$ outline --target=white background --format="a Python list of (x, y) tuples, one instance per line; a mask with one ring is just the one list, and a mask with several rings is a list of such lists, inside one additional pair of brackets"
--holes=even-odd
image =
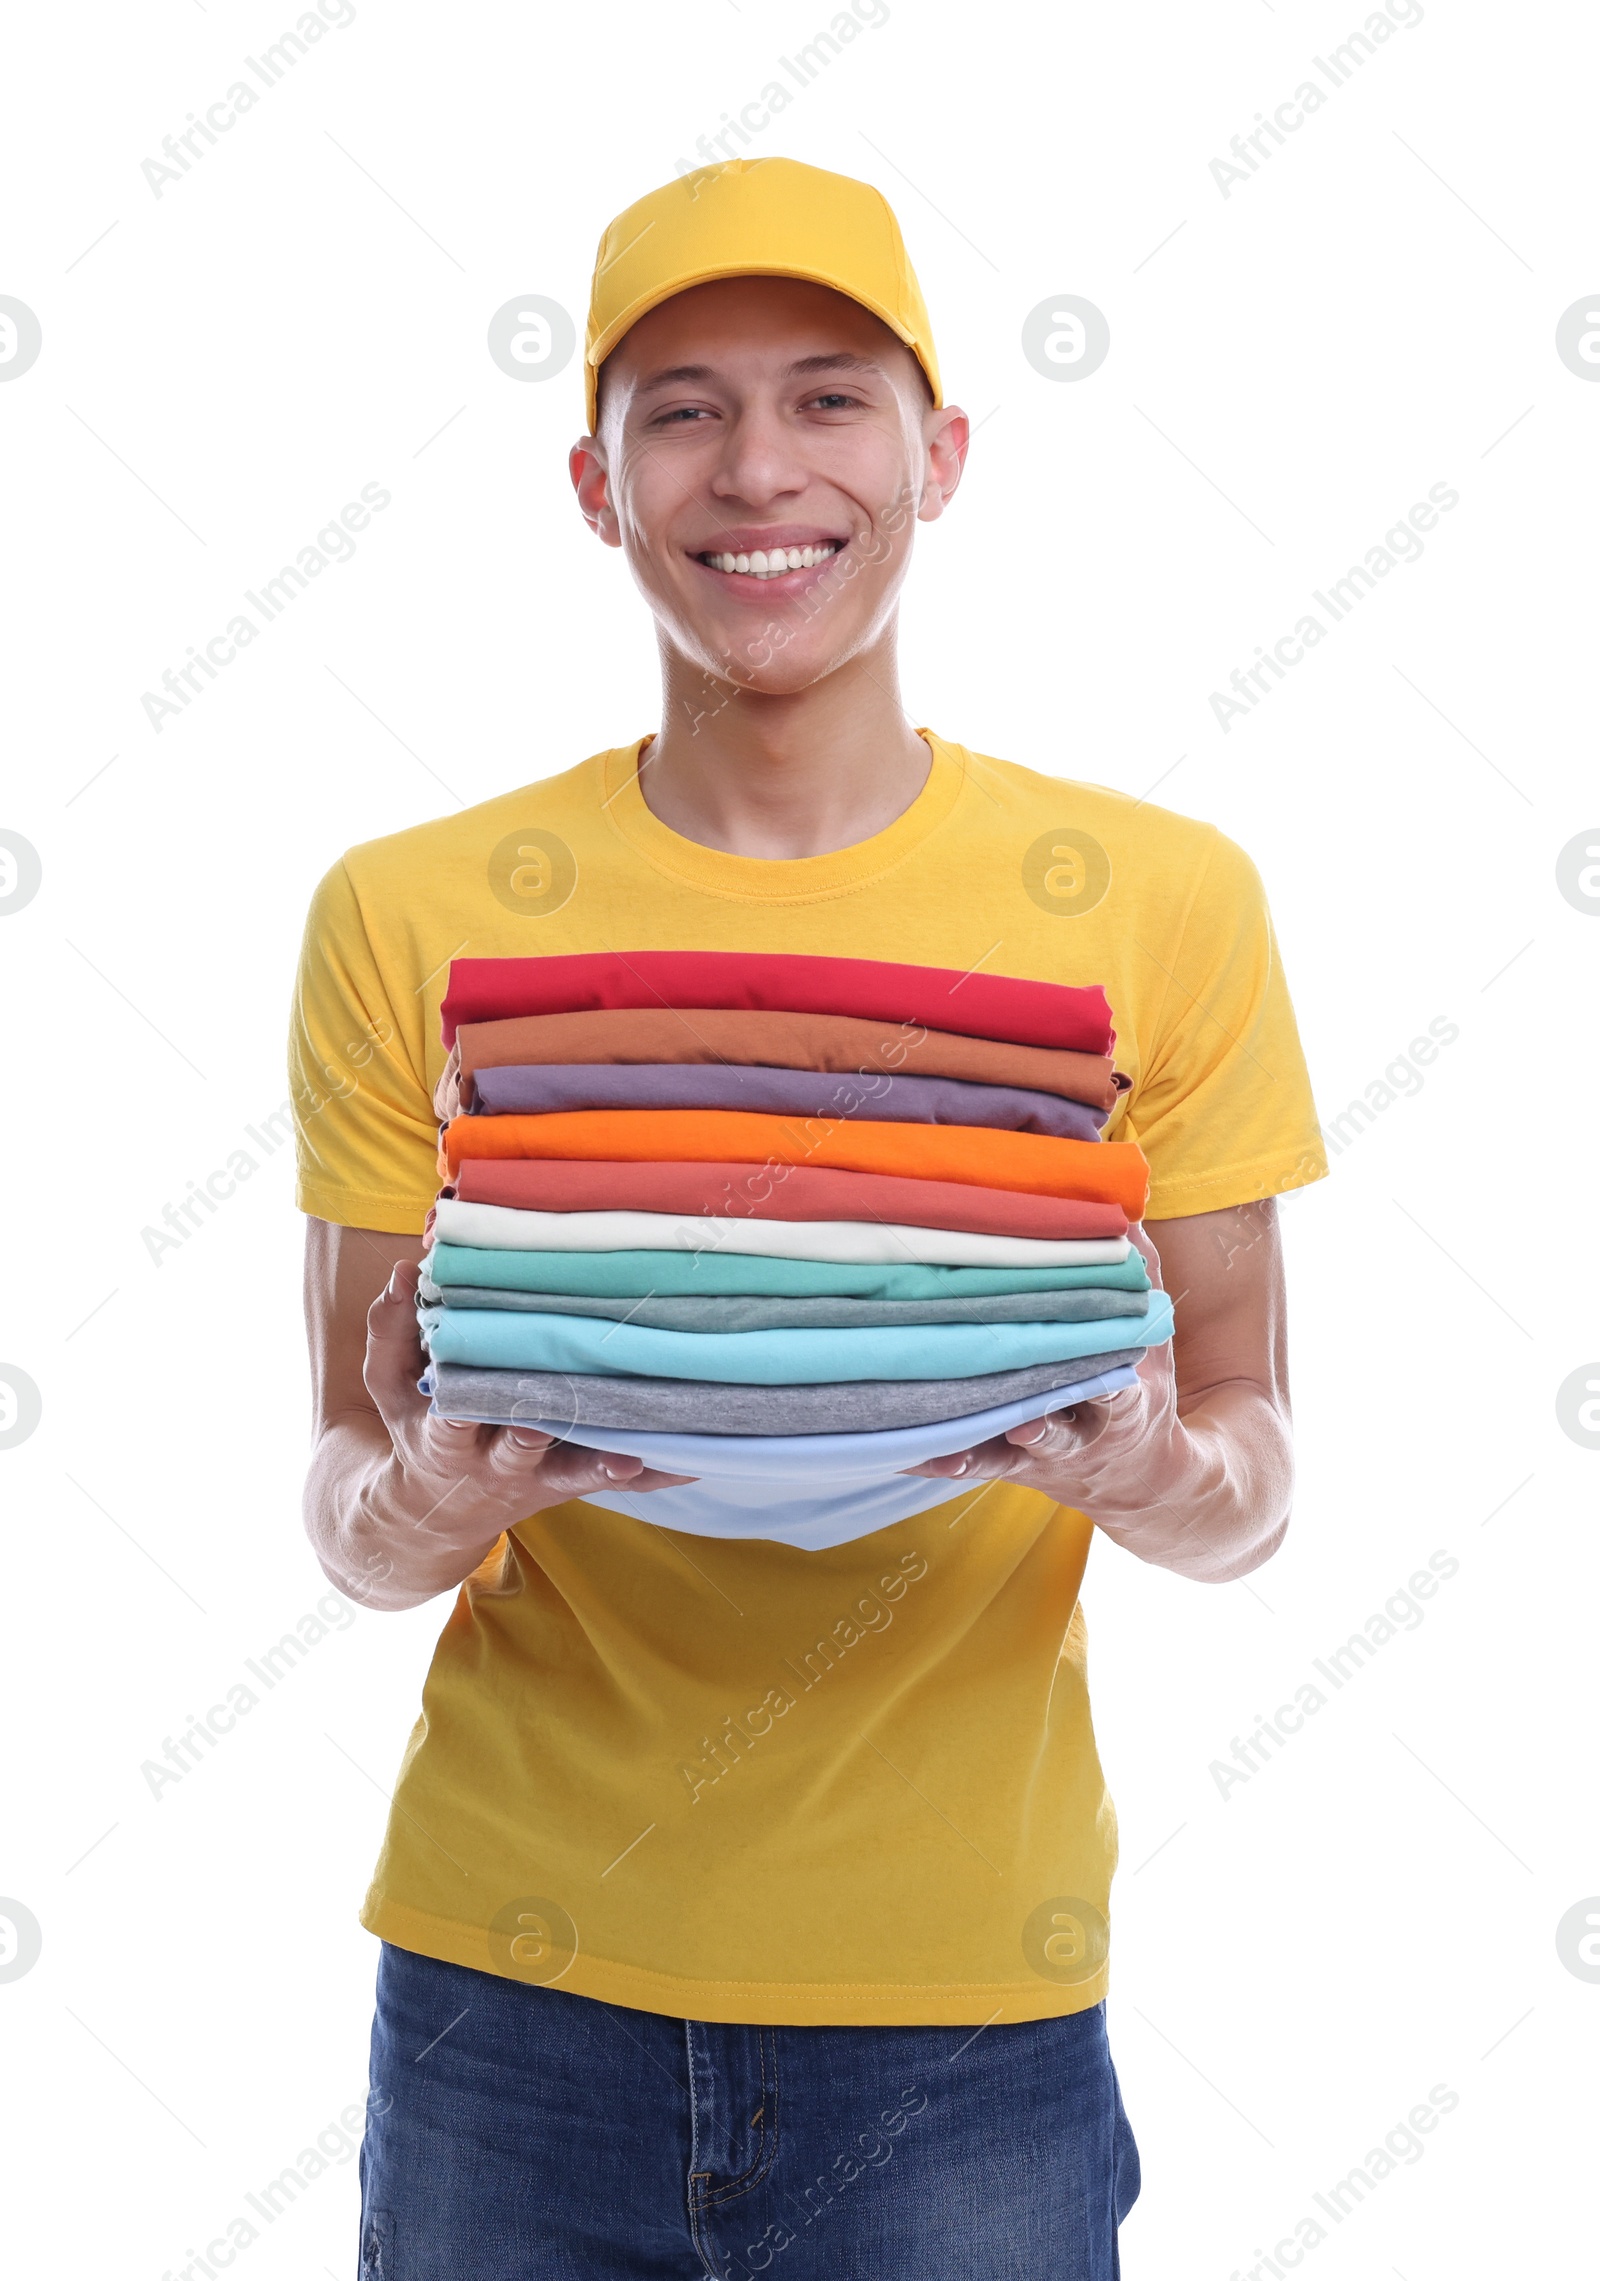
[[(1333, 1179), (1286, 1206), (1302, 1488), (1289, 1546), (1249, 1583), (1206, 1591), (1099, 1547), (1086, 1590), (1101, 1745), (1123, 1821), (1112, 2032), (1147, 2182), (1123, 2239), (1130, 2281), (1243, 2272), (1437, 2084), (1460, 2104), (1306, 2263), (1321, 2281), (1572, 2272), (1579, 2168), (1594, 2152), (1599, 1990), (1562, 1964), (1557, 1921), (1600, 1885), (1592, 1790), (1596, 1455), (1560, 1430), (1555, 1390), (1599, 1354), (1593, 1178), (1596, 917), (1557, 892), (1557, 854), (1600, 821), (1593, 697), (1597, 386), (1557, 357), (1557, 319), (1597, 287), (1593, 15), (1432, 1), (1226, 198), (1209, 167), (1364, 20), (1361, 0), (1236, 0), (1031, 13), (894, 0), (753, 145), (868, 177), (896, 204), (933, 313), (949, 392), (981, 423), (956, 511), (919, 538), (903, 641), (910, 714), (984, 751), (1158, 797), (1238, 837), (1264, 870), (1325, 1122), (1442, 1016), (1460, 1037), (1337, 1157)], [(38, 314), (43, 354), (0, 393), (9, 664), (2, 824), (38, 849), (44, 886), (0, 928), (9, 1012), (8, 1233), (1, 1356), (41, 1388), (43, 1423), (0, 1461), (6, 1496), (6, 1797), (0, 1882), (43, 1926), (39, 1963), (0, 1988), (9, 2261), (20, 2271), (161, 2281), (362, 2094), (375, 1946), (354, 1922), (443, 1604), (334, 1631), (197, 1769), (153, 1799), (140, 1767), (326, 1593), (297, 1520), (307, 1401), (287, 1147), (159, 1266), (140, 1233), (282, 1101), (286, 1000), (308, 891), (343, 847), (561, 769), (654, 723), (653, 645), (620, 559), (590, 542), (568, 497), (564, 450), (582, 425), (579, 368), (524, 386), (486, 354), (490, 315), (532, 291), (581, 316), (597, 233), (830, 20), (826, 0), (458, 11), (365, 0), (159, 199), (140, 169), (296, 18), (262, 0), (168, 0), (12, 17), (0, 288)], [(140, 700), (371, 481), (393, 494), (358, 544), (158, 735)], [(1266, 1769), (1222, 1796), (1210, 1766), (1438, 1550), (1459, 1572)], [(1208, 701), (1439, 482), (1461, 495), (1428, 540), (1226, 735)], [(338, 2161), (238, 2261), (252, 2281), (352, 2272), (355, 2165)], [(1106, 312), (1112, 352), (1094, 376), (1063, 386), (1024, 361), (1023, 319), (1064, 292)]]

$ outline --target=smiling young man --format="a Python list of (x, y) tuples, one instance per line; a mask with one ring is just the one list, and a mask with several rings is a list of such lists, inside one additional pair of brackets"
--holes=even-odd
[[(405, 1608), (453, 1591), (363, 1921), (382, 1939), (363, 2190), (363, 2281), (554, 2281), (555, 2276), (848, 2276), (863, 2281), (1109, 2281), (1139, 2173), (1105, 2039), (1106, 1922), (1116, 1831), (1090, 1727), (1080, 1586), (1092, 1534), (1202, 1583), (1242, 1577), (1272, 1553), (1287, 1523), (1291, 1481), (1282, 1282), (1272, 1198), (1326, 1169), (1260, 881), (1215, 829), (1102, 789), (985, 758), (908, 722), (898, 695), (894, 627), (916, 526), (941, 517), (959, 485), (968, 423), (942, 396), (926, 313), (890, 210), (866, 185), (773, 159), (686, 177), (619, 216), (601, 244), (588, 337), (589, 431), (571, 453), (578, 504), (598, 539), (620, 551), (654, 618), (663, 678), (658, 730), (572, 767), (451, 817), (351, 850), (317, 889), (301, 964), (292, 1046), (317, 1414), (307, 1522), (328, 1577), (370, 1608)], [(640, 1518), (668, 1477), (519, 1428), (454, 1425), (429, 1415), (412, 1303), (435, 1170), (441, 998), (451, 957), (689, 949), (843, 955), (1106, 987), (1129, 1088), (1107, 1132), (1142, 1144), (1152, 1172), (1145, 1259), (1180, 1301), (1176, 1344), (1142, 1363), (1137, 1385), (921, 1469), (950, 1488), (929, 1510), (829, 1551), (688, 1534)]]

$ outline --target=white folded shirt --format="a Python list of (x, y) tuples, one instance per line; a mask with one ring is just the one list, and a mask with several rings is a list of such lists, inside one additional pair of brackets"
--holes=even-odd
[(864, 1221), (781, 1221), (626, 1211), (544, 1212), (443, 1198), (435, 1206), (434, 1236), (438, 1241), (462, 1247), (538, 1251), (714, 1251), (840, 1263), (912, 1263), (932, 1265), (1037, 1268), (1116, 1264), (1126, 1259), (1131, 1248), (1128, 1238), (1052, 1241)]

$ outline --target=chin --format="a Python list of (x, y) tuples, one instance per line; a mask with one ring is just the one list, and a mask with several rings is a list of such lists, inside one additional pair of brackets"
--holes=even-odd
[(804, 690), (839, 670), (870, 645), (883, 614), (881, 610), (851, 609), (848, 623), (837, 596), (808, 622), (792, 609), (775, 609), (770, 618), (755, 619), (751, 613), (732, 614), (725, 620), (691, 622), (680, 616), (676, 629), (677, 646), (688, 657), (717, 677), (762, 694), (790, 694)]
[(853, 650), (822, 649), (793, 640), (782, 649), (773, 649), (769, 637), (749, 638), (735, 647), (731, 661), (718, 649), (702, 650), (709, 670), (751, 693), (778, 696), (798, 694), (830, 676), (846, 663)]

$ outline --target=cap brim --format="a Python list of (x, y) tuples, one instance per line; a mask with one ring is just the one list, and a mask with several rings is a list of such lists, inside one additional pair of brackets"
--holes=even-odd
[(707, 267), (687, 273), (636, 299), (603, 330), (586, 352), (586, 392), (588, 416), (592, 432), (597, 414), (597, 379), (599, 367), (635, 324), (654, 308), (699, 285), (740, 276), (773, 276), (814, 283), (836, 292), (864, 307), (915, 355), (931, 389), (935, 408), (942, 408), (943, 400), (936, 372), (930, 369), (921, 345), (888, 308), (817, 267), (776, 264), (756, 266), (744, 261)]

